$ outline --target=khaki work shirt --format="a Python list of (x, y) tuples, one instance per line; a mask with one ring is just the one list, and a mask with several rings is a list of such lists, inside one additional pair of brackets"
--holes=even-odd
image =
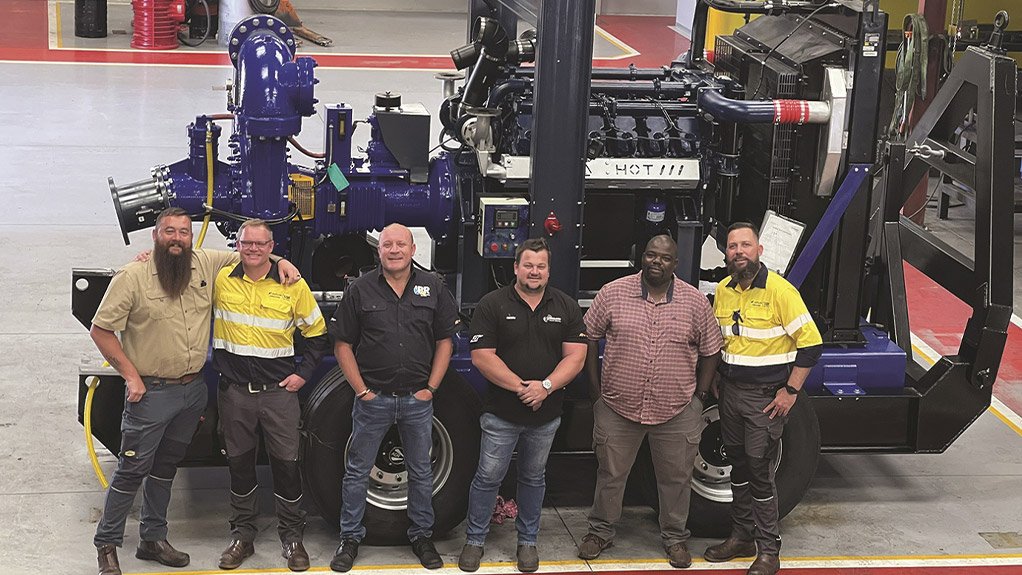
[(192, 272), (190, 284), (180, 298), (173, 299), (168, 296), (159, 283), (154, 262), (130, 262), (115, 274), (92, 322), (98, 327), (120, 333), (121, 342), (125, 353), (140, 375), (172, 379), (199, 372), (204, 366), (209, 348), (211, 307), (214, 278), (222, 267), (240, 261), (237, 252), (196, 250), (192, 254)]

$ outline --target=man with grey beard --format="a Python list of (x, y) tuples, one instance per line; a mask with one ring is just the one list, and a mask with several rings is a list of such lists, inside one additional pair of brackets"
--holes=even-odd
[[(190, 556), (173, 548), (167, 540), (167, 513), (173, 479), (207, 404), (207, 389), (202, 373), (209, 347), (212, 292), (215, 275), (222, 267), (240, 261), (237, 252), (192, 250), (192, 220), (181, 208), (169, 208), (160, 213), (153, 234), (154, 246), (151, 261), (133, 261), (116, 273), (93, 320), (90, 334), (101, 353), (125, 380), (126, 400), (122, 417), (120, 455), (94, 539), (101, 575), (117, 575), (121, 573), (115, 548), (122, 544), (126, 519), (139, 487), (143, 488), (139, 542), (135, 557), (174, 567), (187, 566)], [(300, 277), (293, 265), (282, 259), (278, 264), (288, 284)]]

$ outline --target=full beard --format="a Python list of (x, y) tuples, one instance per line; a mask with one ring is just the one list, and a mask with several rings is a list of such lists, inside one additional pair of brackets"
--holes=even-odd
[(740, 282), (747, 282), (755, 278), (759, 271), (761, 263), (758, 261), (749, 261), (744, 268), (738, 268), (733, 262), (728, 262), (727, 267), (729, 273)]
[(172, 298), (178, 298), (182, 295), (189, 284), (191, 276), (191, 255), (192, 251), (190, 247), (177, 244), (183, 250), (178, 256), (169, 252), (170, 245), (161, 245), (157, 244), (154, 248), (153, 255), (153, 260), (156, 267), (158, 279), (163, 290)]

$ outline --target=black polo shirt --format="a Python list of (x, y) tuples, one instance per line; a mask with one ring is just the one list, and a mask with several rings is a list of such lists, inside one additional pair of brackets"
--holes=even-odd
[[(508, 367), (523, 380), (544, 380), (552, 373), (563, 357), (562, 343), (587, 343), (581, 311), (576, 301), (560, 290), (547, 285), (542, 302), (533, 311), (512, 285), (492, 291), (480, 300), (472, 316), (470, 349), (495, 349), (497, 354)], [(516, 394), (491, 383), (483, 410), (510, 422), (521, 424), (536, 425), (548, 422), (561, 415), (564, 392), (563, 387), (553, 392), (536, 412), (523, 404)]]
[(440, 278), (434, 274), (413, 269), (403, 295), (399, 298), (387, 282), (382, 270), (378, 269), (358, 278), (349, 286), (329, 325), (330, 334), (337, 340), (352, 344), (360, 373), (369, 388), (380, 391), (399, 392), (419, 390), (427, 385), (437, 341), (452, 337), (461, 324), (456, 303)]

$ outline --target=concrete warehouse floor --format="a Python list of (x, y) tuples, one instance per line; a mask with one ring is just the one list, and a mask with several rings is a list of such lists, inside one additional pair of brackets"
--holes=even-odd
[[(70, 316), (71, 267), (116, 267), (150, 244), (149, 232), (136, 232), (131, 247), (123, 246), (106, 183), (107, 175), (122, 184), (145, 177), (153, 164), (173, 162), (187, 154), (185, 127), (197, 114), (224, 112), (224, 92), (211, 90), (232, 74), (228, 66), (49, 63), (36, 60), (89, 60), (91, 56), (63, 51), (58, 58), (35, 58), (51, 50), (43, 40), (24, 53), (7, 44), (0, 57), (0, 129), (0, 199), (0, 299), (0, 462), (0, 574), (94, 572), (96, 556), (91, 541), (104, 496), (88, 461), (76, 407), (78, 366), (99, 357), (85, 330)], [(939, 455), (824, 455), (807, 498), (782, 523), (785, 567), (828, 568), (830, 573), (885, 566), (950, 566), (947, 573), (965, 573), (965, 566), (992, 565), (990, 573), (1014, 573), (1022, 563), (1022, 494), (1022, 428), (1015, 412), (1018, 380), (1001, 378), (994, 393), (1005, 401), (982, 416), (946, 453)], [(181, 469), (171, 507), (171, 541), (192, 555), (192, 565), (177, 571), (134, 559), (137, 514), (129, 520), (122, 564), (126, 573), (215, 573), (218, 556), (227, 542), (227, 469)], [(575, 559), (576, 545), (585, 532), (587, 507), (573, 504), (545, 508), (540, 550), (544, 571), (589, 571), (667, 569), (651, 509), (628, 507), (614, 548), (592, 563)], [(318, 67), (317, 97), (322, 103), (349, 102), (360, 117), (368, 114), (375, 92), (400, 91), (405, 102), (421, 102), (431, 111), (440, 104), (440, 87), (431, 70), (334, 69)], [(37, 0), (3, 0), (23, 22), (5, 42), (33, 33), (52, 40), (53, 1), (41, 17)], [(285, 572), (271, 518), (266, 516), (256, 555), (245, 563), (243, 573)], [(484, 559), (485, 572), (513, 572), (514, 528), (507, 523), (494, 529)], [(409, 548), (362, 548), (357, 570), (379, 567), (394, 571), (420, 570)], [(336, 532), (313, 517), (306, 540), (315, 571), (325, 571), (336, 544)], [(407, 15), (375, 13), (366, 19), (393, 43), (411, 37)], [(464, 535), (461, 527), (437, 539), (452, 574)], [(308, 119), (299, 140), (314, 151), (322, 146), (322, 116)], [(953, 222), (933, 225), (963, 237), (968, 206), (952, 212)], [(947, 343), (924, 335), (917, 342), (919, 353), (934, 359)], [(337, 35), (338, 51), (357, 52), (360, 47)], [(108, 477), (115, 467), (115, 457), (105, 452), (100, 460)], [(712, 541), (693, 539), (691, 549), (697, 556)], [(211, 233), (206, 245), (225, 245), (217, 233)], [(1020, 352), (1016, 345), (1005, 352), (1006, 361)], [(737, 569), (747, 565), (735, 562), (714, 568)], [(408, 42), (404, 53), (416, 54), (417, 44)], [(273, 495), (263, 488), (266, 510)], [(711, 567), (699, 559), (692, 570)], [(430, 47), (429, 54), (442, 53), (445, 47)], [(926, 320), (913, 315), (914, 329)]]

